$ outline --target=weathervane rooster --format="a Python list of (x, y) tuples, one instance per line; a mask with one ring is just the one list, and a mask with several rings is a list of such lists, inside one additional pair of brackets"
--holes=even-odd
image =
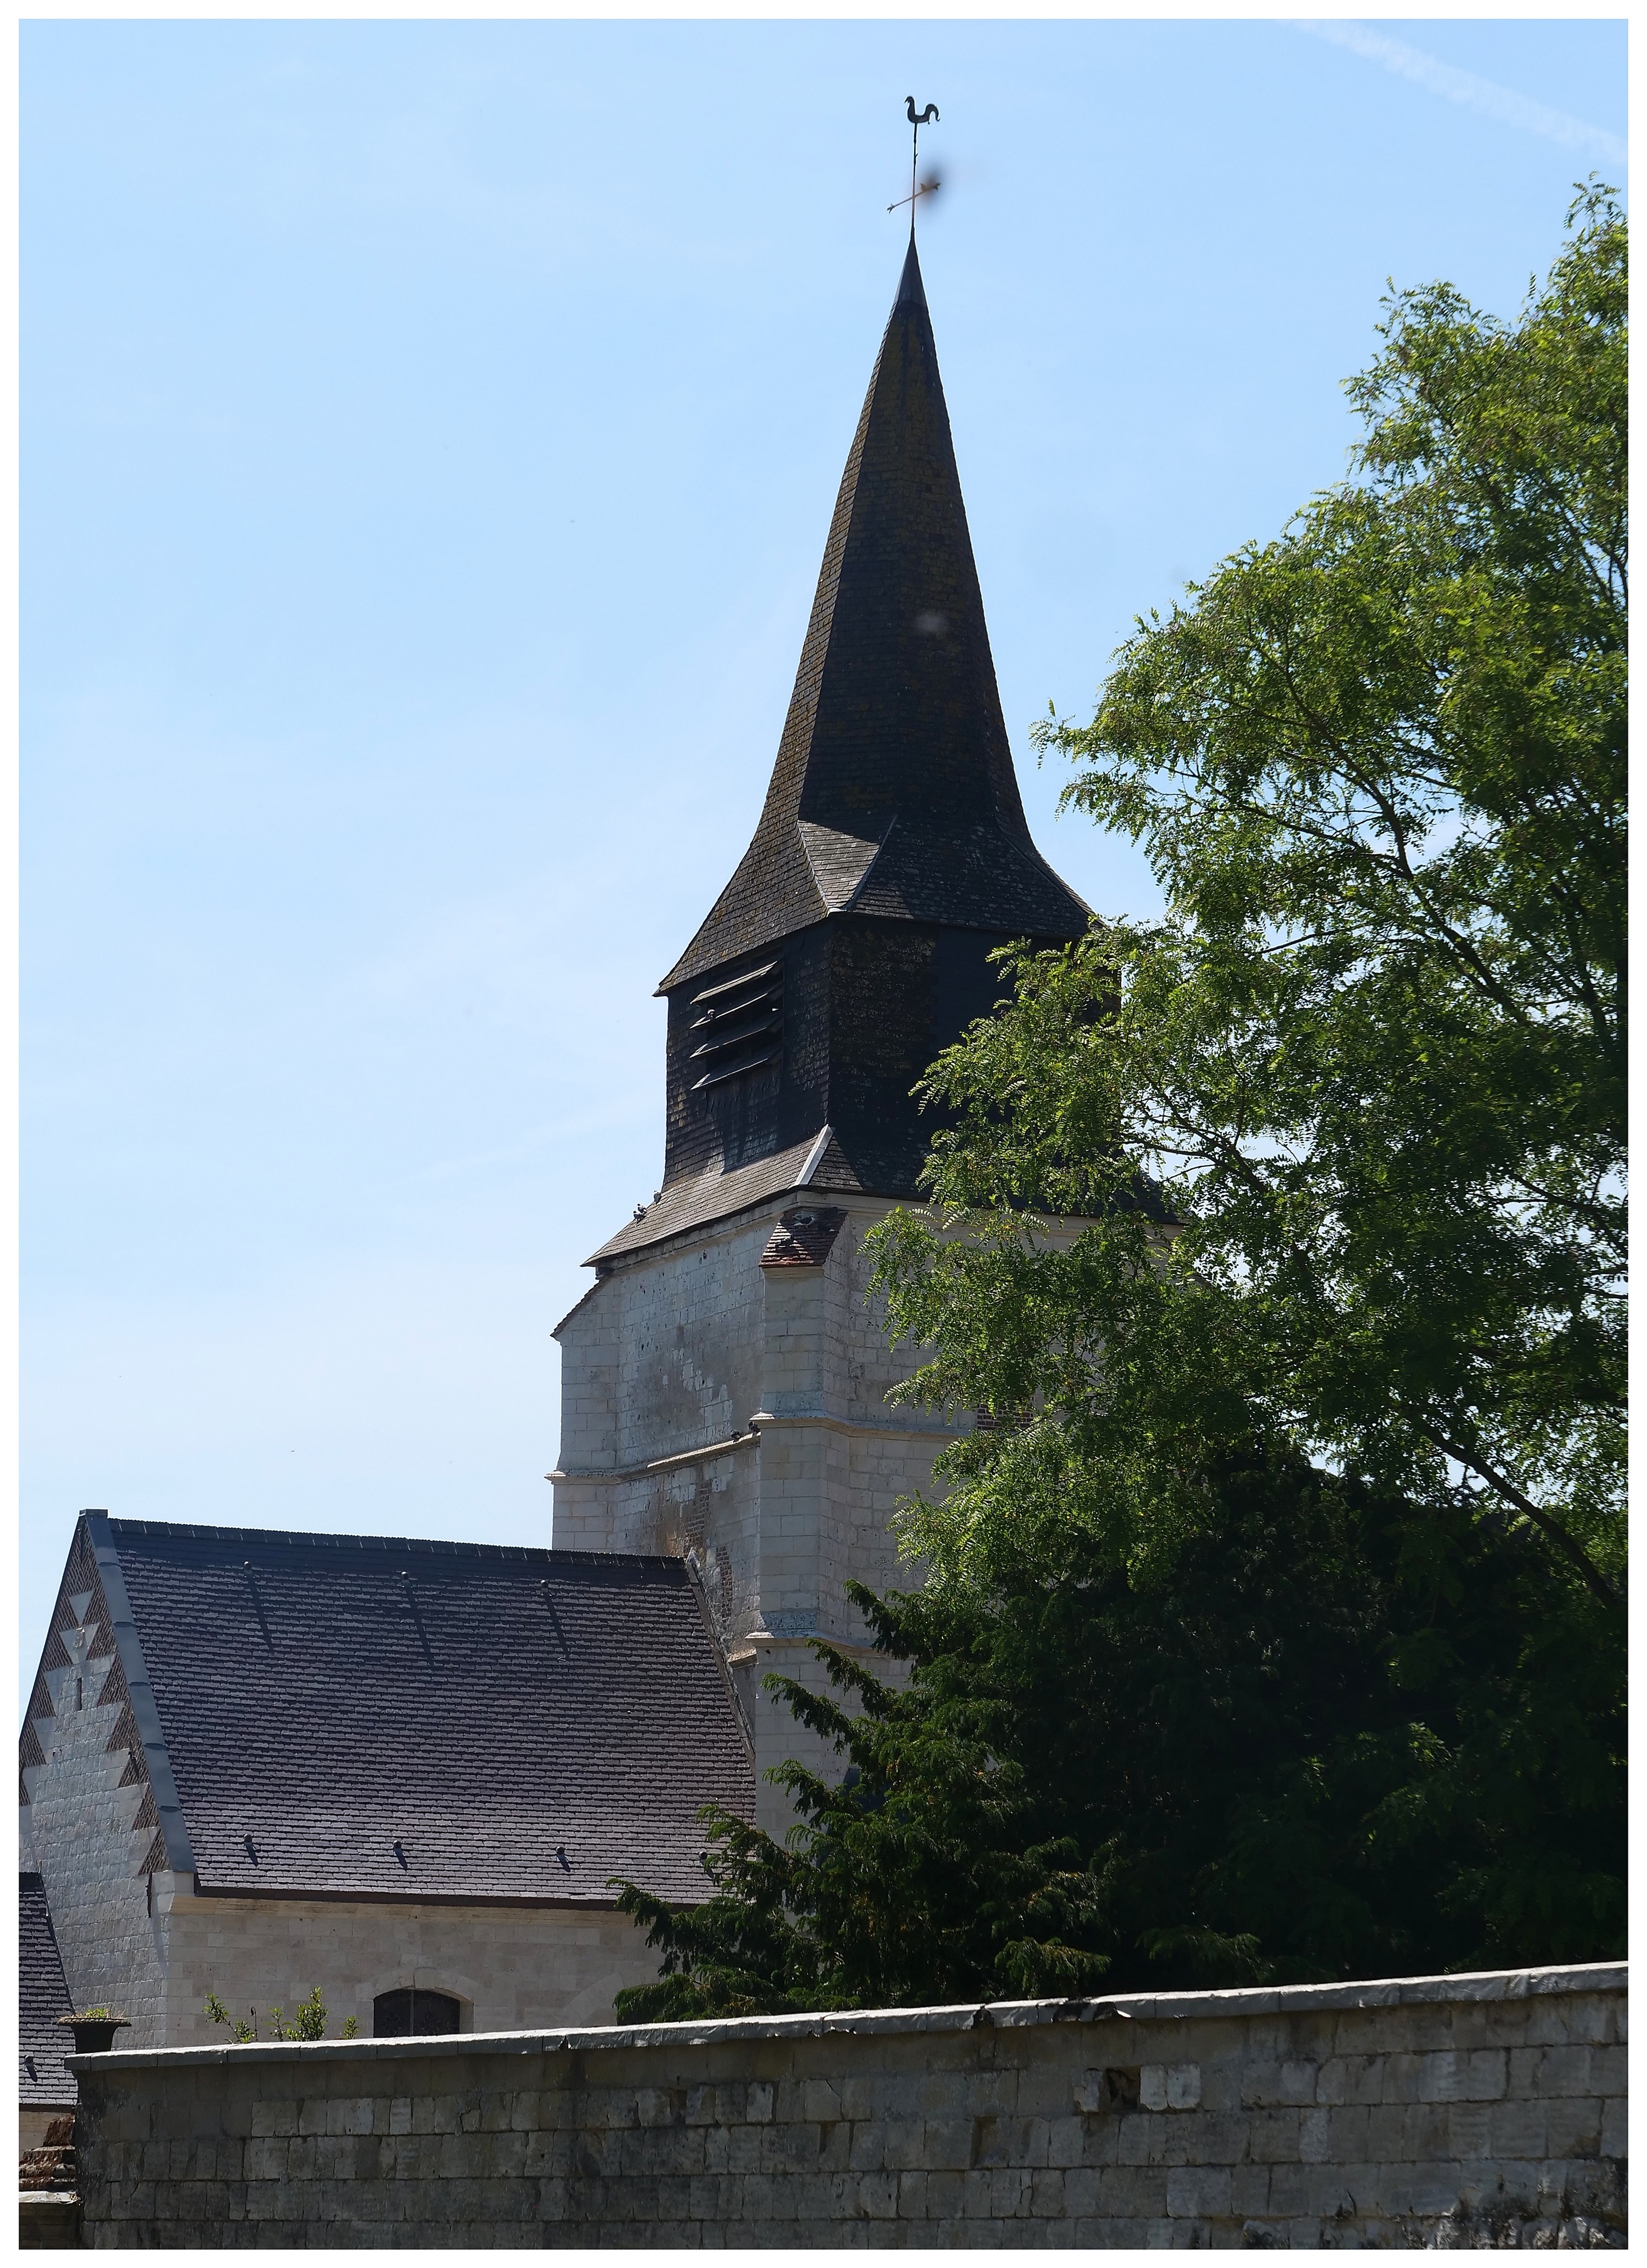
[(935, 192), (941, 184), (936, 177), (922, 181), (917, 181), (919, 131), (923, 124), (938, 122), (940, 114), (936, 105), (929, 102), (923, 110), (916, 113), (913, 94), (906, 97), (907, 115), (912, 127), (912, 149), (911, 194), (907, 199), (898, 201), (887, 208), (889, 214), (906, 202), (910, 206), (912, 240), (915, 233), (915, 207), (920, 197)]

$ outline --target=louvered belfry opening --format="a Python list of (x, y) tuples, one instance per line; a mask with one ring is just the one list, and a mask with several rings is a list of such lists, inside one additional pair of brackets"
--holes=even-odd
[(691, 994), (688, 1035), (698, 1041), (688, 1057), (689, 1064), (700, 1068), (692, 1086), (696, 1093), (772, 1064), (780, 1054), (783, 1034), (783, 961), (775, 957), (737, 976), (725, 979)]
[(670, 1003), (665, 1185), (757, 1164), (833, 1128), (848, 1182), (880, 1195), (912, 1196), (935, 1122), (922, 1117), (909, 1091), (937, 1055), (999, 996), (989, 953), (1014, 938), (1049, 946), (1082, 934), (1089, 911), (1035, 850), (1023, 813), (996, 684), (923, 280), (912, 243), (842, 477), (792, 697), (763, 809), (751, 844), (686, 952), (658, 988)]

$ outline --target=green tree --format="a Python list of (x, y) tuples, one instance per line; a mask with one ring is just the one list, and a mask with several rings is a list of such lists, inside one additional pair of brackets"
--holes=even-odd
[[(1356, 481), (1316, 500), (1277, 542), (1245, 551), (1123, 650), (1090, 726), (1048, 725), (1041, 740), (1085, 766), (1069, 799), (1144, 845), (1171, 907), (1165, 920), (1113, 924), (1070, 955), (1021, 962), (1018, 1005), (949, 1054), (930, 1085), (963, 1123), (937, 1139), (931, 1187), (983, 1240), (974, 1261), (908, 1219), (886, 1241), (899, 1320), (942, 1348), (918, 1389), (941, 1399), (1044, 1397), (1092, 1450), (1145, 1436), (1192, 1449), (1256, 1403), (1308, 1449), (1437, 1506), (1465, 1502), (1536, 1535), (1557, 1592), (1574, 1579), (1610, 1606), (1622, 1574), (1625, 753), (1624, 227), (1607, 200), (1593, 192), (1548, 284), (1506, 328), (1438, 285), (1393, 302), (1379, 359), (1349, 389), (1371, 423)], [(1040, 1252), (1021, 1209), (1107, 1215), (1068, 1262)], [(1166, 1254), (1136, 1193), (1150, 1185), (1175, 1226)]]
[(626, 2016), (651, 2018), (1388, 1974), (1582, 1957), (1617, 1948), (1623, 1921), (1614, 1755), (1621, 1735), (1616, 1683), (1601, 1658), (1554, 1632), (1529, 1693), (1523, 1638), (1539, 1607), (1538, 1570), (1511, 1540), (1460, 1521), (1444, 1582), (1414, 1580), (1410, 1509), (1255, 1445), (1207, 1474), (1199, 1528), (1156, 1573), (1129, 1576), (1097, 1536), (1073, 1524), (996, 1573), (987, 1594), (949, 1585), (862, 1603), (884, 1649), (910, 1660), (909, 1683), (893, 1689), (853, 1659), (821, 1647), (844, 1693), (836, 1703), (783, 1680), (797, 1714), (838, 1744), (849, 1766), (844, 1785), (785, 1766), (801, 1822), (785, 1845), (723, 1815), (710, 1859), (717, 1895), (684, 1913), (627, 1887), (620, 1900), (664, 1951), (663, 1977), (619, 1996)]
[[(936, 1218), (894, 1214), (879, 1233), (879, 1276), (895, 1327), (933, 1351), (905, 1395), (1002, 1418), (945, 1453), (944, 1496), (902, 1516), (927, 1587), (870, 1610), (913, 1673), (901, 1695), (835, 1661), (859, 1715), (790, 1694), (858, 1768), (844, 1796), (790, 1771), (803, 1824), (786, 1849), (722, 1823), (718, 1899), (676, 1921), (637, 1904), (671, 1961), (655, 2005), (814, 1991), (893, 1999), (1140, 1974), (1186, 1980), (1577, 1956), (1621, 1946), (1624, 1355), (1625, 228), (1609, 192), (1583, 193), (1559, 259), (1512, 324), (1480, 314), (1443, 284), (1392, 299), (1374, 364), (1349, 387), (1367, 430), (1349, 480), (1314, 499), (1275, 542), (1246, 548), (1122, 648), (1090, 725), (1047, 724), (1040, 744), (1080, 767), (1068, 800), (1144, 847), (1167, 900), (1163, 918), (1104, 924), (1067, 952), (1014, 955), (1015, 998), (940, 1059), (925, 1087), (945, 1115), (927, 1173)], [(1163, 1667), (1146, 1691), (1126, 1666), (1128, 1646)], [(908, 1956), (895, 1953), (887, 1884), (898, 1884)], [(1156, 1737), (1170, 1690), (1180, 1746)], [(1117, 1782), (1104, 1744), (1139, 1759)], [(1240, 1673), (1259, 1719), (1225, 1685)]]

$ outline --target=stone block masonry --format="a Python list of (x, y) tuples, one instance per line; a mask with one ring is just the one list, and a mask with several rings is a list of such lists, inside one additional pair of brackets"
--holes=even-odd
[(1617, 2247), (1625, 2243), (1626, 1970), (1614, 1965), (1331, 1985), (318, 2045), (147, 2051), (77, 2059), (84, 2242), (95, 2247)]
[(205, 1995), (215, 1992), (233, 2005), (235, 2013), (293, 2007), (318, 1986), (335, 2035), (351, 2014), (362, 2033), (371, 2034), (375, 1996), (413, 1984), (457, 1999), (462, 2032), (610, 2021), (617, 1990), (656, 1977), (658, 1959), (626, 1917), (605, 1908), (287, 1898), (254, 1899), (173, 1895), (168, 1912), (170, 1960), (165, 2045), (218, 2042), (225, 2036), (204, 2016)]
[[(892, 1209), (890, 1200), (842, 1196), (831, 1210), (845, 1218), (814, 1264), (764, 1269), (761, 1262), (786, 1205), (783, 1197), (619, 1258), (556, 1331), (562, 1351), (562, 1435), (555, 1474), (554, 1544), (562, 1549), (675, 1553), (689, 1543), (702, 1556), (707, 1595), (733, 1667), (754, 1748), (758, 1822), (781, 1834), (793, 1819), (789, 1800), (763, 1774), (791, 1756), (833, 1778), (842, 1761), (761, 1684), (772, 1670), (827, 1685), (806, 1641), (811, 1633), (862, 1646), (869, 1632), (844, 1591), (854, 1576), (879, 1589), (919, 1580), (890, 1534), (897, 1502), (930, 1488), (933, 1461), (952, 1430), (931, 1411), (888, 1408), (886, 1392), (917, 1366), (919, 1349), (889, 1345), (883, 1303), (872, 1303), (863, 1235)], [(726, 1454), (693, 1455), (718, 1443)]]

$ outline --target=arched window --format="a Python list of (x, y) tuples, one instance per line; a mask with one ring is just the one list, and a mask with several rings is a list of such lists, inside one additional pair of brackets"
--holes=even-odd
[(404, 1988), (377, 1995), (373, 2006), (373, 2036), (382, 2037), (454, 2034), (460, 2030), (460, 2003), (451, 1995), (421, 1988)]

